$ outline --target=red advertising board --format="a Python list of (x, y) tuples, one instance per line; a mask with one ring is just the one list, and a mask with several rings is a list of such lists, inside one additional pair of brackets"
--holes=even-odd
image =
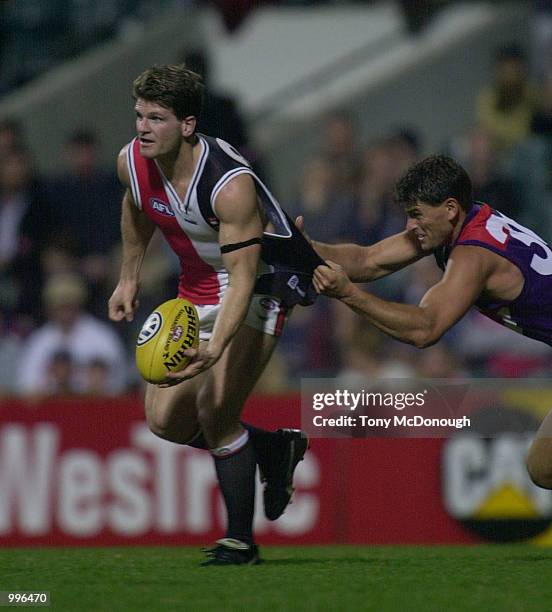
[[(208, 453), (163, 441), (150, 433), (143, 419), (141, 402), (135, 398), (99, 401), (68, 399), (29, 405), (19, 402), (4, 403), (0, 409), (0, 542), (5, 545), (110, 545), (130, 543), (153, 544), (204, 543), (221, 536), (224, 522), (224, 511), (218, 494), (212, 461)], [(281, 520), (273, 523), (263, 518), (262, 511), (257, 511), (256, 528), (260, 540), (270, 542), (332, 542), (334, 537), (334, 492), (331, 478), (323, 479), (323, 474), (331, 474), (331, 467), (335, 462), (333, 444), (322, 444), (303, 462), (297, 476), (297, 492), (294, 502)], [(261, 415), (256, 421), (273, 427), (297, 424), (297, 417), (292, 418), (297, 397), (277, 399), (261, 398), (252, 401), (247, 413)]]
[[(12, 401), (0, 403), (0, 544), (6, 546), (160, 544), (200, 544), (212, 541), (223, 534), (224, 514), (210, 454), (157, 439), (148, 429), (143, 418), (141, 400), (129, 397), (111, 400), (69, 399), (33, 404)], [(450, 513), (443, 490), (442, 463), (447, 440), (370, 438), (362, 440), (342, 439), (315, 439), (307, 456), (297, 469), (294, 501), (280, 520), (271, 523), (262, 517), (262, 495), (257, 495), (256, 532), (261, 544), (303, 543), (466, 543), (482, 540)], [(246, 406), (244, 420), (272, 429), (300, 424), (299, 395), (253, 397)], [(505, 448), (504, 443), (497, 451), (502, 456)]]

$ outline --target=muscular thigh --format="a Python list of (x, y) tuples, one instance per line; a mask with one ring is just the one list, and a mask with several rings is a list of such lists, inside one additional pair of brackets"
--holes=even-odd
[(153, 432), (160, 436), (176, 442), (185, 442), (195, 435), (198, 429), (197, 410), (197, 397), (199, 388), (206, 374), (202, 375), (169, 388), (162, 388), (148, 383), (145, 398), (145, 412), (148, 423)]
[(217, 438), (237, 425), (241, 411), (246, 400), (258, 380), (270, 358), (277, 343), (277, 337), (262, 332), (243, 324), (221, 358), (213, 368), (206, 372), (205, 378), (202, 382), (198, 400), (198, 409), (201, 413), (201, 420), (205, 433), (211, 433)]

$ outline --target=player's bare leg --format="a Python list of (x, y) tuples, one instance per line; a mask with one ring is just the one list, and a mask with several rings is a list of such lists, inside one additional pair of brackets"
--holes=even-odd
[(206, 373), (197, 398), (199, 423), (214, 459), (217, 476), (226, 507), (228, 520), (226, 536), (208, 553), (208, 558), (204, 565), (253, 564), (259, 561), (257, 548), (254, 543), (252, 529), (254, 511), (256, 460), (255, 450), (248, 431), (240, 424), (240, 416), (243, 406), (269, 359), (277, 343), (277, 338), (244, 325), (239, 330), (219, 361)]
[[(148, 385), (145, 400), (145, 411), (148, 424), (152, 432), (163, 439), (180, 444), (188, 444), (197, 448), (215, 448), (235, 439), (244, 431), (238, 420), (242, 407), (271, 356), (277, 341), (275, 337), (244, 326), (219, 363), (213, 369), (215, 375), (207, 373), (169, 388), (161, 388), (155, 385)], [(292, 481), (294, 470), (307, 450), (307, 441), (298, 430), (281, 430), (272, 433), (243, 423), (252, 437), (262, 479), (266, 486), (264, 492), (264, 504), (266, 517), (273, 521), (281, 516), (289, 503), (293, 492)], [(204, 414), (205, 422), (212, 422), (215, 432), (226, 431), (226, 439), (216, 434), (210, 445), (204, 440), (198, 419), (198, 395), (203, 395), (205, 407)]]
[(543, 421), (529, 450), (527, 461), (527, 466), (530, 476), (534, 483), (543, 488), (548, 489), (552, 489), (552, 411), (550, 411)]
[(186, 444), (198, 434), (199, 428), (196, 401), (201, 382), (205, 375), (201, 375), (196, 378), (185, 381), (175, 386), (162, 388), (148, 383), (145, 398), (145, 408), (146, 418), (151, 431), (156, 435), (169, 441), (181, 444)]
[(250, 394), (267, 364), (277, 343), (276, 337), (252, 328), (243, 324), (219, 361), (206, 373), (198, 395), (198, 416), (202, 430), (211, 448), (222, 446), (230, 442), (243, 431), (240, 421), (240, 415), (246, 400)]
[[(146, 415), (151, 429), (156, 435), (177, 443), (186, 444), (201, 430), (214, 457), (219, 481), (227, 507), (229, 520), (227, 537), (223, 545), (215, 548), (217, 561), (229, 555), (232, 564), (237, 562), (255, 563), (258, 558), (251, 531), (254, 510), (255, 472), (259, 453), (277, 461), (271, 471), (277, 486), (281, 484), (283, 488), (270, 488), (270, 480), (265, 490), (265, 511), (270, 518), (277, 518), (288, 504), (291, 496), (291, 479), (294, 469), (306, 450), (306, 440), (300, 439), (300, 432), (281, 431), (274, 433), (257, 429), (247, 425), (245, 431), (239, 419), (243, 406), (270, 358), (278, 338), (243, 325), (217, 364), (202, 375), (169, 388), (148, 386), (146, 397)], [(278, 459), (287, 467), (282, 477), (279, 471)], [(269, 511), (266, 507), (267, 493), (272, 493), (267, 498), (274, 501)], [(236, 550), (226, 548), (228, 544), (239, 546)], [(243, 543), (247, 546), (243, 551), (239, 548)]]
[[(281, 516), (291, 499), (293, 492), (292, 481), (296, 466), (303, 458), (308, 447), (308, 439), (298, 430), (282, 429), (272, 433), (238, 422), (244, 404), (264, 369), (277, 343), (277, 338), (244, 325), (240, 330), (222, 360), (211, 369), (211, 377), (202, 389), (198, 405), (200, 409), (199, 419), (207, 438), (214, 432), (218, 439), (217, 446), (226, 444), (244, 434), (242, 424), (246, 428), (251, 438), (263, 481), (266, 485), (264, 491), (264, 504), (265, 514), (269, 520), (275, 520)], [(214, 448), (215, 439), (210, 439), (210, 448)], [(221, 431), (232, 432), (222, 436)]]
[(185, 444), (197, 434), (199, 427), (203, 431), (209, 448), (221, 447), (230, 442), (243, 432), (239, 417), (244, 404), (268, 362), (277, 343), (276, 337), (243, 325), (240, 329), (215, 366), (206, 372), (194, 378), (171, 387), (160, 387), (150, 384), (146, 385), (145, 408), (146, 418), (151, 431), (160, 437), (176, 443)]

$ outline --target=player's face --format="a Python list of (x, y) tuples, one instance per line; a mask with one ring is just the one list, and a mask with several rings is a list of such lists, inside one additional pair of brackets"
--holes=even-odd
[(423, 251), (431, 251), (443, 244), (449, 240), (454, 229), (458, 213), (458, 204), (453, 200), (447, 200), (436, 207), (419, 201), (413, 207), (408, 207), (406, 211), (408, 216), (407, 226), (407, 230), (412, 231), (417, 239)]
[(155, 158), (174, 154), (178, 152), (182, 139), (182, 124), (171, 110), (154, 102), (138, 99), (135, 105), (136, 119), (136, 129), (139, 140), (141, 155), (147, 158)]

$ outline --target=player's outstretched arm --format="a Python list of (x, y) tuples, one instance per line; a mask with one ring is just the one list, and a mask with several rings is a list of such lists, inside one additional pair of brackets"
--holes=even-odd
[(108, 303), (109, 319), (120, 322), (123, 318), (131, 322), (138, 305), (139, 276), (142, 262), (148, 245), (154, 232), (155, 226), (135, 205), (130, 189), (128, 170), (126, 163), (126, 153), (124, 148), (118, 159), (118, 172), (121, 183), (127, 188), (123, 198), (121, 222), (122, 246), (122, 260), (119, 281)]
[[(229, 275), (229, 284), (224, 296), (210, 341), (201, 345), (198, 350), (189, 349), (185, 353), (193, 358), (190, 364), (180, 371), (169, 374), (168, 378), (185, 380), (206, 370), (216, 363), (243, 321), (247, 313), (254, 287), (261, 250), (260, 241), (263, 229), (258, 210), (256, 192), (252, 179), (247, 175), (239, 175), (222, 189), (215, 202), (216, 212), (220, 222), (219, 233), (219, 243), (221, 247), (229, 247), (234, 249), (223, 253), (222, 258)], [(246, 246), (241, 245), (252, 240), (255, 242)]]
[(411, 231), (405, 231), (389, 237), (373, 245), (365, 246), (353, 244), (341, 244), (333, 245), (312, 240), (305, 232), (303, 218), (299, 216), (296, 220), (296, 225), (310, 242), (315, 251), (324, 259), (332, 261), (340, 265), (353, 282), (363, 282), (372, 281), (397, 271), (429, 254), (421, 250), (418, 242)]
[(356, 287), (348, 278), (341, 267), (329, 261), (327, 266), (319, 266), (315, 272), (314, 283), (318, 292), (339, 299), (382, 331), (400, 341), (424, 348), (437, 342), (443, 334), (457, 322), (475, 302), (484, 289), (494, 266), (492, 254), (472, 247), (458, 247), (448, 261), (446, 271), (441, 281), (428, 290), (418, 306), (395, 303), (383, 300)]

